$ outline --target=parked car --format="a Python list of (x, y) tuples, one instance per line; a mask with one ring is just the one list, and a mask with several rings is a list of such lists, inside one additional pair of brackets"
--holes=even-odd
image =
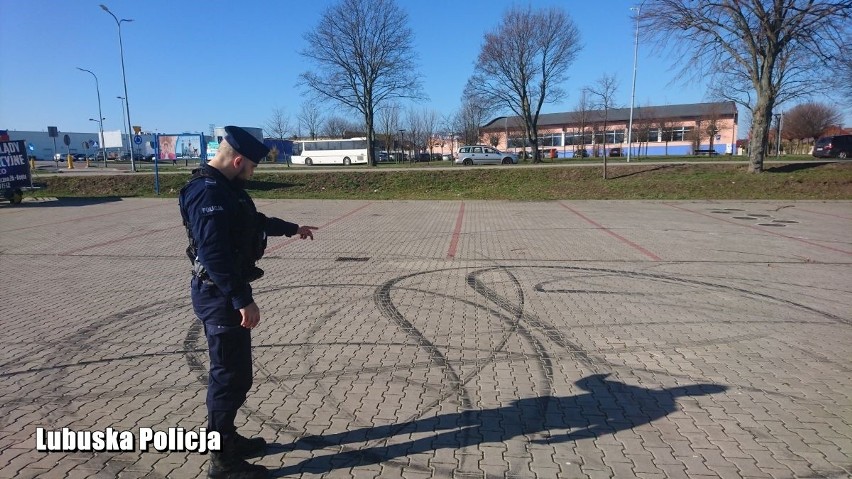
[(842, 159), (852, 158), (852, 135), (836, 135), (823, 137), (817, 140), (814, 147), (813, 156), (821, 158), (831, 157), (844, 158)]
[(418, 153), (415, 161), (420, 162), (430, 162), (431, 160), (431, 155), (428, 153), (423, 152), (425, 153)]
[(444, 161), (451, 161), (455, 159), (451, 153), (447, 153), (442, 155), (441, 156), (441, 160)]
[(614, 147), (616, 148), (611, 148), (609, 153), (611, 158), (612, 157), (621, 157), (622, 155), (622, 149), (619, 147)]
[(469, 165), (480, 164), (518, 164), (518, 157), (515, 153), (502, 152), (492, 147), (484, 145), (471, 145), (459, 147), (455, 162), (457, 164)]
[(573, 156), (575, 158), (582, 158), (589, 157), (589, 154), (587, 150), (582, 148), (574, 151)]

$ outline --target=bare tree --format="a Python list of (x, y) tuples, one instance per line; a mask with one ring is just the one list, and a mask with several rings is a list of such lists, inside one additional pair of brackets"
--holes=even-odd
[(722, 115), (716, 104), (712, 104), (708, 109), (703, 118), (704, 122), (704, 132), (709, 140), (709, 149), (708, 156), (712, 155), (713, 153), (716, 136), (718, 134)]
[(463, 102), (462, 107), (456, 115), (453, 122), (455, 132), (460, 136), (460, 140), (465, 144), (476, 144), (480, 142), (480, 127), (488, 116), (492, 114), (491, 110), (471, 97), (467, 97)]
[(686, 133), (686, 139), (690, 142), (693, 156), (697, 153), (701, 146), (702, 141), (705, 136), (705, 130), (702, 119), (697, 119), (695, 123), (695, 127), (687, 132)]
[(842, 116), (840, 112), (837, 108), (821, 103), (810, 102), (797, 105), (784, 115), (784, 136), (791, 139), (810, 139), (815, 140), (824, 135), (829, 128), (840, 123)]
[(614, 97), (618, 87), (618, 83), (614, 75), (609, 75), (605, 74), (591, 87), (587, 87), (588, 92), (591, 94), (594, 107), (603, 111), (603, 123), (602, 127), (603, 133), (603, 140), (604, 178), (607, 179), (607, 154), (606, 150), (607, 138), (608, 114), (609, 110), (615, 107)]
[(315, 140), (317, 137), (323, 121), (322, 115), (316, 103), (308, 101), (302, 104), (300, 112), (298, 116), (298, 122), (300, 127), (305, 129), (310, 139)]
[(412, 154), (409, 158), (409, 162), (415, 160), (415, 156), (424, 143), (423, 132), (424, 131), (421, 113), (413, 107), (411, 107), (406, 111), (405, 122), (406, 130), (404, 134), (406, 142), (412, 149)]
[(331, 138), (344, 138), (347, 134), (359, 129), (357, 124), (349, 120), (337, 116), (333, 116), (326, 119), (322, 128), (322, 135)]
[(664, 141), (665, 145), (665, 156), (668, 156), (668, 146), (670, 141), (672, 141), (673, 130), (675, 122), (669, 118), (661, 117), (657, 117), (653, 122), (654, 128), (658, 129), (660, 133), (662, 141)]
[(671, 42), (681, 53), (665, 47), (667, 54), (684, 62), (683, 74), (710, 78), (717, 97), (734, 101), (751, 111), (752, 134), (749, 147), (749, 172), (761, 173), (767, 152), (773, 107), (789, 99), (812, 94), (825, 84), (823, 63), (834, 57), (843, 58), (842, 40), (852, 17), (852, 0), (650, 0), (642, 11), (643, 32), (664, 47)]
[(400, 129), (401, 124), (400, 119), (400, 107), (395, 104), (389, 104), (379, 108), (377, 112), (377, 118), (378, 132), (382, 135), (383, 151), (390, 152), (394, 146), (394, 140), (396, 132)]
[(441, 142), (441, 152), (443, 156), (446, 147), (451, 153), (454, 153), (455, 147), (456, 131), (454, 128), (454, 115), (442, 115), (439, 123)]
[(440, 115), (433, 110), (424, 110), (422, 114), (422, 119), (423, 133), (426, 140), (426, 147), (429, 151), (430, 159), (432, 158), (436, 138), (438, 131), (440, 120)]
[(533, 161), (537, 163), (541, 161), (538, 145), (537, 124), (542, 105), (547, 102), (558, 102), (564, 98), (565, 92), (560, 86), (565, 80), (570, 67), (581, 48), (579, 31), (565, 10), (554, 7), (534, 11), (530, 8), (511, 7), (504, 15), (495, 32), (485, 34), (484, 44), (478, 58), (474, 75), (467, 81), (466, 92), (478, 101), (491, 107), (502, 109), (508, 108), (523, 120), (526, 136), (533, 149)]
[(271, 116), (267, 121), (264, 128), (267, 137), (270, 137), (278, 139), (284, 139), (290, 131), (290, 117), (280, 108), (274, 108)]
[(305, 72), (300, 75), (302, 83), (319, 96), (343, 105), (361, 113), (367, 130), (369, 164), (376, 166), (374, 119), (376, 109), (385, 102), (397, 98), (421, 98), (419, 76), (414, 73), (413, 32), (408, 26), (408, 15), (391, 0), (341, 0), (324, 12), (317, 27), (305, 34), (308, 47), (300, 53), (316, 63), (316, 70)]
[[(580, 141), (580, 149), (585, 150), (586, 138), (586, 126), (589, 120), (589, 110), (591, 109), (590, 102), (587, 95), (587, 90), (584, 88), (581, 93), (581, 95), (576, 104), (573, 111), (570, 116), (569, 120), (574, 123), (580, 125), (578, 130)], [(576, 141), (573, 141), (573, 150), (576, 154), (577, 148)]]
[(837, 73), (833, 75), (834, 86), (837, 90), (839, 96), (847, 107), (852, 108), (852, 55), (849, 51), (849, 45), (852, 45), (852, 31), (847, 31), (842, 43), (838, 46), (838, 50), (846, 53), (834, 59), (837, 63)]
[(650, 133), (654, 126), (654, 122), (658, 114), (659, 110), (655, 108), (647, 106), (637, 107), (634, 116), (634, 129), (633, 138), (637, 139), (639, 144), (636, 158), (642, 157), (642, 148), (643, 142), (645, 147), (645, 152), (644, 156), (648, 158), (648, 152), (649, 144), (651, 140)]

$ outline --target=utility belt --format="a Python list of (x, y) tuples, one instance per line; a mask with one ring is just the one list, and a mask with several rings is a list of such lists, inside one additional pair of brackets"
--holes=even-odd
[[(192, 275), (200, 280), (203, 284), (214, 285), (215, 283), (211, 280), (209, 275), (203, 265), (197, 261), (193, 261)], [(253, 265), (248, 267), (247, 274), (245, 278), (245, 282), (250, 283), (261, 278), (264, 274), (263, 270)]]

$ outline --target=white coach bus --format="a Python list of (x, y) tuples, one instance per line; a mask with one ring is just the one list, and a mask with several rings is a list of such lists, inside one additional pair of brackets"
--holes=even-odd
[(352, 139), (326, 140), (294, 140), (292, 162), (293, 164), (312, 165), (339, 165), (366, 164), (368, 160), (367, 138), (354, 138)]

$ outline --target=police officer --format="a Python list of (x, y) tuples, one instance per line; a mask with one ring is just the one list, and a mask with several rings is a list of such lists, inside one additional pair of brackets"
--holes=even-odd
[(237, 433), (234, 423), (236, 414), (252, 384), (251, 331), (260, 322), (260, 311), (253, 298), (250, 283), (264, 274), (254, 263), (262, 256), (267, 236), (294, 236), (313, 239), (314, 226), (302, 226), (258, 213), (250, 196), (243, 190), (244, 182), (251, 178), (258, 163), (268, 154), (269, 150), (263, 143), (241, 128), (229, 125), (225, 130), (226, 134), (214, 158), (196, 171), (181, 191), (179, 199), (181, 213), (189, 240), (188, 255), (193, 264), (191, 294), (194, 311), (203, 324), (209, 348), (210, 366), (207, 396), (208, 430), (221, 433), (222, 449), (211, 454), (208, 478), (244, 478), (267, 477), (268, 471), (265, 467), (248, 463), (243, 459), (261, 454), (267, 445), (263, 438), (246, 438)]

